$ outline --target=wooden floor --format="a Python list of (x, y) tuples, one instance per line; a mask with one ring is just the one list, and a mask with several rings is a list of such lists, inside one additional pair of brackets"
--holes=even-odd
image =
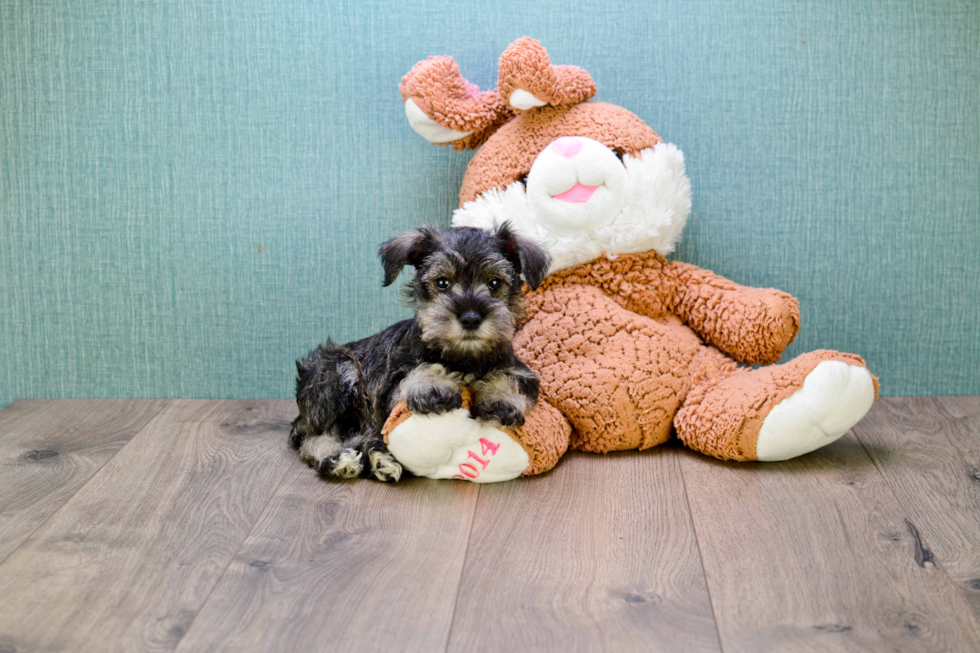
[(882, 399), (852, 433), (821, 451), (787, 463), (725, 464), (673, 446), (610, 456), (569, 455), (550, 475), (482, 487), (464, 483), (413, 479), (393, 486), (369, 481), (325, 482), (296, 460), (285, 439), (295, 406), (289, 401), (104, 400), (19, 401), (0, 412), (0, 651), (507, 651), (980, 651), (980, 397)]

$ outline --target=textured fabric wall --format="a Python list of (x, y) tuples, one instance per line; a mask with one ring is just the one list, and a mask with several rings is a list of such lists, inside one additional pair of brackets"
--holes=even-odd
[(639, 3), (623, 1), (465, 3), (279, 0), (74, 1), (0, 0), (0, 406), (18, 397), (185, 396), (290, 396), (294, 359), (329, 334), (340, 341), (361, 337), (407, 314), (392, 288), (382, 290), (375, 250), (380, 241), (425, 221), (447, 223), (468, 155), (430, 146), (408, 128), (396, 89), (400, 76), (429, 54), (454, 54), (471, 82), (493, 84), (497, 57), (509, 42), (525, 33), (542, 40), (556, 62), (582, 65), (594, 74), (601, 99), (625, 105), (686, 152), (695, 210), (679, 256), (743, 283), (785, 289), (803, 302), (803, 329), (790, 354), (822, 346), (861, 353), (880, 377), (885, 394), (980, 393), (980, 5), (973, 1), (863, 2), (773, 0)]

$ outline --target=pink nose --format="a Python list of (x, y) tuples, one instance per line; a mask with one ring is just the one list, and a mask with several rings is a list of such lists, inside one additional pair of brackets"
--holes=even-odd
[(583, 145), (582, 141), (580, 139), (572, 137), (563, 137), (558, 139), (551, 144), (552, 149), (561, 156), (568, 158), (572, 158), (582, 149)]

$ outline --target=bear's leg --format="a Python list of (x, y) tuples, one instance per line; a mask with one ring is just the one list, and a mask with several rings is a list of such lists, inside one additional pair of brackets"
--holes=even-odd
[(559, 411), (542, 399), (538, 399), (536, 406), (528, 413), (524, 424), (516, 430), (518, 437), (528, 454), (530, 463), (522, 475), (527, 476), (535, 475), (551, 470), (569, 447), (572, 431), (572, 427)]
[(693, 386), (674, 420), (677, 435), (688, 447), (723, 460), (784, 460), (804, 454), (831, 443), (843, 435), (867, 413), (877, 393), (877, 383), (859, 356), (832, 351), (820, 350), (806, 353), (784, 364), (755, 369), (735, 368), (734, 363), (712, 348), (708, 348), (695, 362)]

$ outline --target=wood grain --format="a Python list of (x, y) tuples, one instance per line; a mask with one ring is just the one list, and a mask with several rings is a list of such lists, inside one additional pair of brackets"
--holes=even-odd
[(0, 412), (0, 563), (4, 560), (39, 526), (55, 512), (167, 404), (165, 400), (19, 400)]
[(172, 651), (295, 459), (285, 443), (289, 419), (296, 410), (292, 401), (174, 401), (146, 426), (81, 489), (0, 566), (0, 650), (31, 651)]
[(531, 479), (482, 487), (459, 595), (448, 651), (719, 651), (718, 642), (675, 449), (662, 447), (649, 451), (600, 456), (584, 454), (570, 454), (551, 474)]
[(957, 651), (980, 650), (980, 641), (969, 609), (944, 571), (932, 561), (931, 546), (912, 516), (903, 509), (859, 442), (851, 435), (810, 455), (782, 463), (751, 464), (724, 463), (687, 452), (681, 462), (721, 642), (725, 652), (766, 650), (833, 651), (858, 650)]
[(327, 482), (305, 467), (296, 467), (292, 470), (185, 637), (177, 651), (433, 651), (445, 649), (458, 585), (479, 488), (467, 483), (410, 479), (393, 486), (370, 481)]
[(951, 578), (980, 623), (980, 397), (920, 397), (916, 398), (888, 398), (880, 400), (866, 419), (853, 429), (921, 534), (929, 542), (935, 559)]
[(673, 446), (610, 456), (569, 455), (552, 474), (488, 487), (414, 479), (393, 487), (365, 481), (330, 484), (296, 461), (284, 438), (296, 406), (290, 401), (20, 401), (0, 412), (0, 548), (9, 555), (0, 565), (0, 651), (419, 650), (568, 650), (719, 651), (724, 651), (980, 650), (978, 599), (980, 592), (980, 397), (882, 399), (851, 436), (799, 460), (766, 464), (721, 463)]

